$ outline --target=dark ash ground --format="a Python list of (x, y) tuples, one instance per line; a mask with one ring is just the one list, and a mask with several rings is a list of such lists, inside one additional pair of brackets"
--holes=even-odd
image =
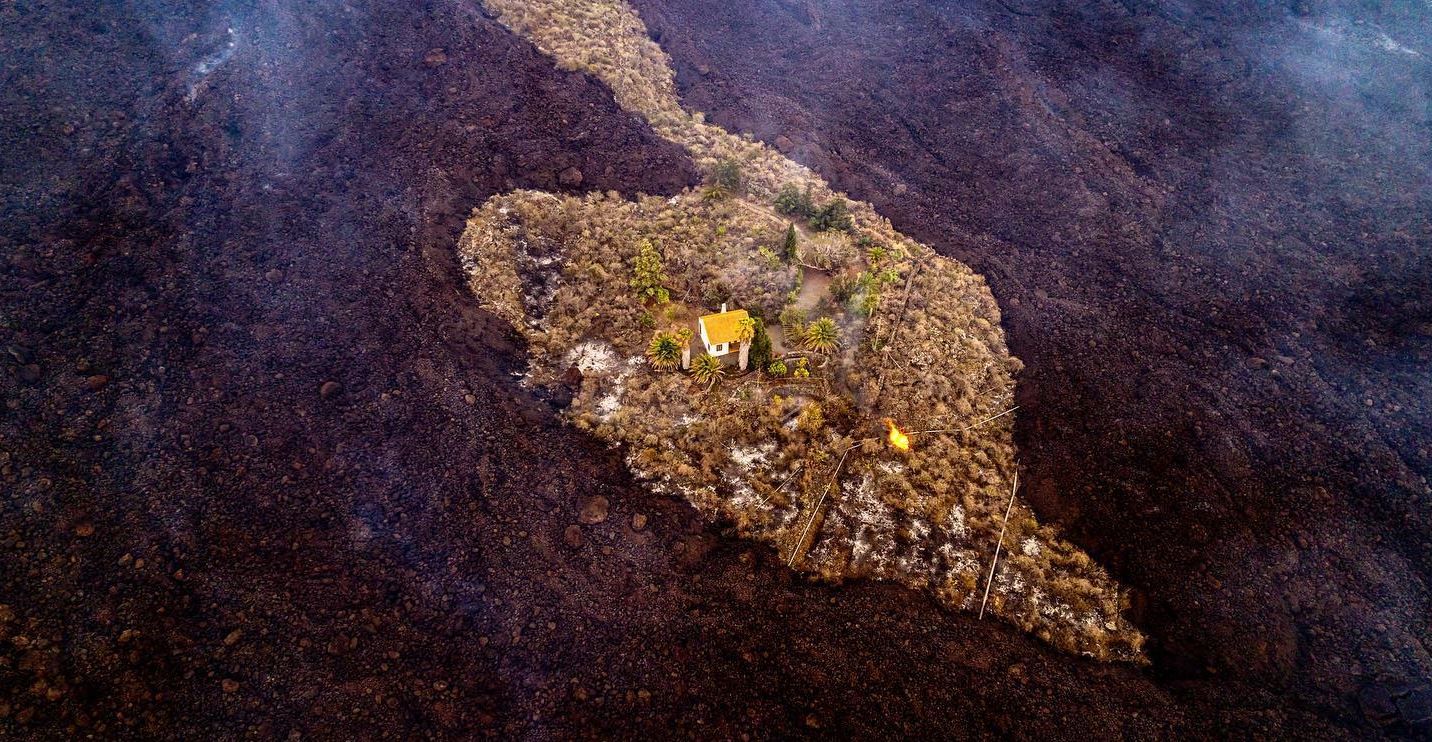
[[(761, 548), (722, 538), (682, 504), (654, 497), (628, 480), (615, 453), (554, 423), (549, 408), (513, 384), (521, 349), (463, 290), (452, 250), (468, 208), (510, 187), (667, 193), (696, 180), (691, 163), (614, 105), (601, 85), (553, 66), (464, 1), (362, 2), (291, 10), (269, 4), (13, 3), (0, 6), (0, 232), (4, 409), (0, 414), (0, 733), (16, 737), (628, 735), (1134, 736), (1429, 734), (1429, 633), (1432, 305), (1427, 59), (1377, 47), (1378, 36), (1321, 5), (1260, 11), (995, 3), (942, 11), (914, 2), (636, 2), (675, 63), (688, 104), (788, 150), (913, 234), (986, 274), (1003, 306), (1013, 351), (1025, 361), (1019, 439), (1036, 506), (1140, 593), (1135, 618), (1154, 640), (1151, 670), (1085, 664), (1004, 627), (950, 614), (919, 596), (881, 585), (813, 586), (794, 579)], [(1426, 12), (1364, 16), (1410, 46), (1430, 39)], [(606, 520), (576, 526), (583, 507)]]

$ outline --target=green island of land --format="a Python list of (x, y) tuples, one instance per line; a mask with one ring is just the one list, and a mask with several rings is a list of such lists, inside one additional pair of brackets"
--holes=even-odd
[[(1143, 635), (1122, 616), (1128, 594), (1089, 556), (1042, 524), (1016, 493), (1013, 389), (1021, 364), (1005, 347), (998, 306), (981, 276), (898, 232), (868, 204), (839, 195), (811, 171), (748, 137), (737, 137), (679, 106), (667, 58), (629, 6), (612, 0), (484, 0), (502, 22), (568, 69), (584, 71), (609, 84), (619, 105), (646, 118), (655, 133), (684, 147), (707, 175), (705, 185), (668, 198), (613, 193), (573, 196), (521, 190), (493, 197), (473, 211), (458, 250), (475, 295), (486, 309), (505, 319), (527, 342), (530, 367), (524, 383), (571, 392), (564, 419), (621, 449), (632, 472), (656, 489), (684, 499), (743, 537), (771, 544), (790, 567), (829, 581), (859, 578), (892, 580), (930, 593), (951, 609), (993, 614), (1063, 649), (1105, 660), (1143, 661)], [(909, 438), (906, 449), (891, 442), (891, 425)]]

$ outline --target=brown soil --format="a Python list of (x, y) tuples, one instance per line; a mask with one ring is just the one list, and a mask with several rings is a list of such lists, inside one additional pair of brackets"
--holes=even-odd
[[(1161, 676), (1072, 660), (1005, 626), (947, 613), (906, 590), (867, 583), (827, 589), (797, 581), (765, 551), (719, 537), (684, 506), (633, 486), (614, 453), (567, 428), (512, 382), (521, 351), (464, 289), (452, 249), (469, 208), (508, 187), (669, 192), (696, 179), (689, 162), (616, 107), (601, 85), (561, 71), (463, 2), (354, 2), (293, 10), (228, 2), (208, 9), (155, 2), (0, 5), (0, 158), (3, 399), (0, 423), (0, 737), (392, 737), (703, 735), (1153, 736), (1231, 728), (1268, 734), (1312, 718), (1286, 698), (1312, 698), (1339, 663), (1355, 661), (1367, 716), (1403, 725), (1426, 697), (1407, 687), (1405, 619), (1425, 598), (1406, 584), (1426, 572), (1426, 523), (1410, 516), (1421, 491), (1387, 485), (1401, 465), (1377, 434), (1425, 469), (1425, 431), (1401, 356), (1344, 343), (1362, 375), (1329, 382), (1403, 395), (1401, 413), (1372, 407), (1351, 418), (1341, 398), (1297, 385), (1276, 417), (1306, 427), (1311, 403), (1326, 424), (1360, 421), (1350, 437), (1284, 435), (1239, 411), (1250, 396), (1213, 396), (1206, 376), (1188, 368), (1218, 328), (1177, 323), (1196, 350), (1143, 361), (1164, 369), (1142, 386), (1090, 372), (1069, 305), (1058, 290), (1011, 311), (1011, 331), (1026, 342), (1032, 403), (1072, 388), (1081, 402), (1037, 405), (1023, 442), (1044, 489), (1034, 491), (1149, 594), (1146, 618), (1167, 648)], [(1043, 260), (1113, 271), (1110, 253), (991, 254), (947, 244), (1011, 293), (1014, 267)], [(1370, 292), (1338, 305), (1348, 336), (1375, 319), (1379, 342), (1411, 354), (1406, 311), (1377, 310)], [(1142, 437), (1163, 407), (1130, 407), (1116, 395), (1167, 391), (1199, 416)], [(1140, 450), (1091, 467), (1077, 456), (1109, 457), (1080, 415), (1110, 424)], [(1287, 659), (1254, 676), (1216, 651), (1226, 637), (1236, 660), (1264, 641)], [(1124, 279), (1148, 328), (1182, 315)], [(1216, 453), (1223, 464), (1251, 441), (1260, 447), (1232, 473), (1196, 460)], [(1275, 382), (1311, 384), (1299, 354)], [(1208, 681), (1197, 667), (1205, 658), (1242, 681)], [(1404, 308), (1426, 293), (1379, 283)], [(1102, 284), (1070, 272), (1066, 290), (1097, 293)], [(1296, 488), (1276, 489), (1297, 463), (1313, 467)], [(1028, 345), (1042, 321), (1062, 345)], [(1097, 499), (1068, 484), (1072, 476), (1102, 488)], [(1207, 531), (1196, 554), (1183, 538), (1195, 527)]]
[[(1228, 729), (1267, 724), (1290, 731), (1315, 722), (1347, 730), (1427, 733), (1432, 722), (1432, 661), (1426, 641), (1432, 550), (1432, 428), (1432, 303), (1432, 179), (1427, 107), (1432, 25), (1426, 13), (1300, 4), (1292, 11), (1144, 9), (1114, 2), (929, 4), (910, 0), (835, 2), (637, 0), (652, 34), (674, 58), (684, 101), (724, 126), (771, 142), (891, 218), (897, 228), (967, 263), (988, 277), (1003, 309), (1012, 352), (1023, 360), (1018, 437), (1035, 506), (1141, 593), (1136, 620), (1152, 634), (1153, 678), (1179, 708), (1208, 709)], [(1382, 31), (1424, 54), (1388, 49)]]

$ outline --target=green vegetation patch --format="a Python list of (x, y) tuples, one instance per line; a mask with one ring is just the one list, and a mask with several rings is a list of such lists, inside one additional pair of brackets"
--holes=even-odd
[[(826, 579), (878, 577), (929, 590), (952, 608), (977, 611), (1007, 502), (1014, 461), (1009, 410), (1019, 361), (1008, 354), (998, 327), (998, 311), (982, 279), (961, 265), (924, 251), (859, 250), (862, 235), (792, 226), (771, 204), (737, 195), (715, 200), (696, 190), (669, 199), (595, 194), (580, 198), (521, 191), (493, 198), (475, 212), (462, 238), (460, 253), (482, 305), (508, 320), (528, 341), (531, 364), (527, 384), (546, 385), (582, 378), (565, 415), (570, 423), (624, 449), (629, 467), (654, 487), (684, 497), (743, 536), (771, 543), (791, 566)], [(1142, 636), (1120, 617), (1121, 592), (1104, 571), (1016, 503), (1006, 529), (1004, 553), (990, 588), (988, 610), (1066, 649), (1105, 659), (1138, 659)], [(724, 305), (751, 313), (738, 332), (752, 347), (748, 370), (737, 368), (735, 354), (718, 358), (705, 354), (696, 320)], [(913, 439), (909, 451), (887, 444), (885, 419), (895, 420)], [(796, 259), (771, 261), (764, 253), (783, 250), (794, 233)]]

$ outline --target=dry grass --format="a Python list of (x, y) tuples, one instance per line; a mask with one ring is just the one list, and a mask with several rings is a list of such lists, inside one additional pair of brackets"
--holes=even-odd
[[(681, 495), (746, 536), (771, 543), (798, 569), (832, 580), (869, 576), (930, 590), (951, 608), (975, 608), (1002, 521), (1014, 468), (1011, 415), (958, 432), (916, 435), (909, 453), (859, 441), (883, 434), (879, 420), (890, 416), (907, 430), (958, 429), (1009, 408), (1020, 362), (1007, 353), (998, 309), (982, 277), (897, 232), (866, 203), (851, 201), (852, 233), (803, 234), (801, 260), (867, 277), (863, 311), (825, 304), (809, 314), (834, 316), (841, 328), (842, 350), (815, 363), (811, 380), (775, 379), (759, 374), (721, 380), (708, 389), (678, 372), (657, 372), (640, 358), (653, 330), (682, 325), (725, 299), (764, 316), (771, 327), (799, 284), (797, 269), (775, 260), (787, 222), (769, 204), (786, 184), (809, 189), (818, 203), (837, 196), (817, 175), (763, 145), (725, 132), (678, 103), (668, 59), (627, 4), (608, 0), (484, 0), (504, 24), (530, 39), (565, 68), (584, 71), (608, 83), (621, 107), (644, 116), (658, 134), (685, 147), (708, 173), (724, 158), (742, 163), (746, 194), (713, 202), (692, 191), (672, 199), (623, 200), (616, 194), (558, 198), (544, 193), (518, 192), (494, 198), (475, 212), (462, 238), (461, 254), (483, 305), (512, 323), (530, 342), (531, 384), (551, 384), (575, 364), (586, 368), (568, 416), (572, 423), (625, 448), (630, 467), (657, 487)], [(1142, 635), (1120, 615), (1125, 593), (1089, 557), (1045, 526), (1016, 498), (989, 602), (989, 611), (1066, 650), (1105, 659), (1141, 661)], [(649, 238), (662, 250), (672, 303), (648, 308), (637, 302), (628, 284), (638, 243)], [(888, 256), (876, 267), (864, 257), (868, 246), (880, 245)]]

